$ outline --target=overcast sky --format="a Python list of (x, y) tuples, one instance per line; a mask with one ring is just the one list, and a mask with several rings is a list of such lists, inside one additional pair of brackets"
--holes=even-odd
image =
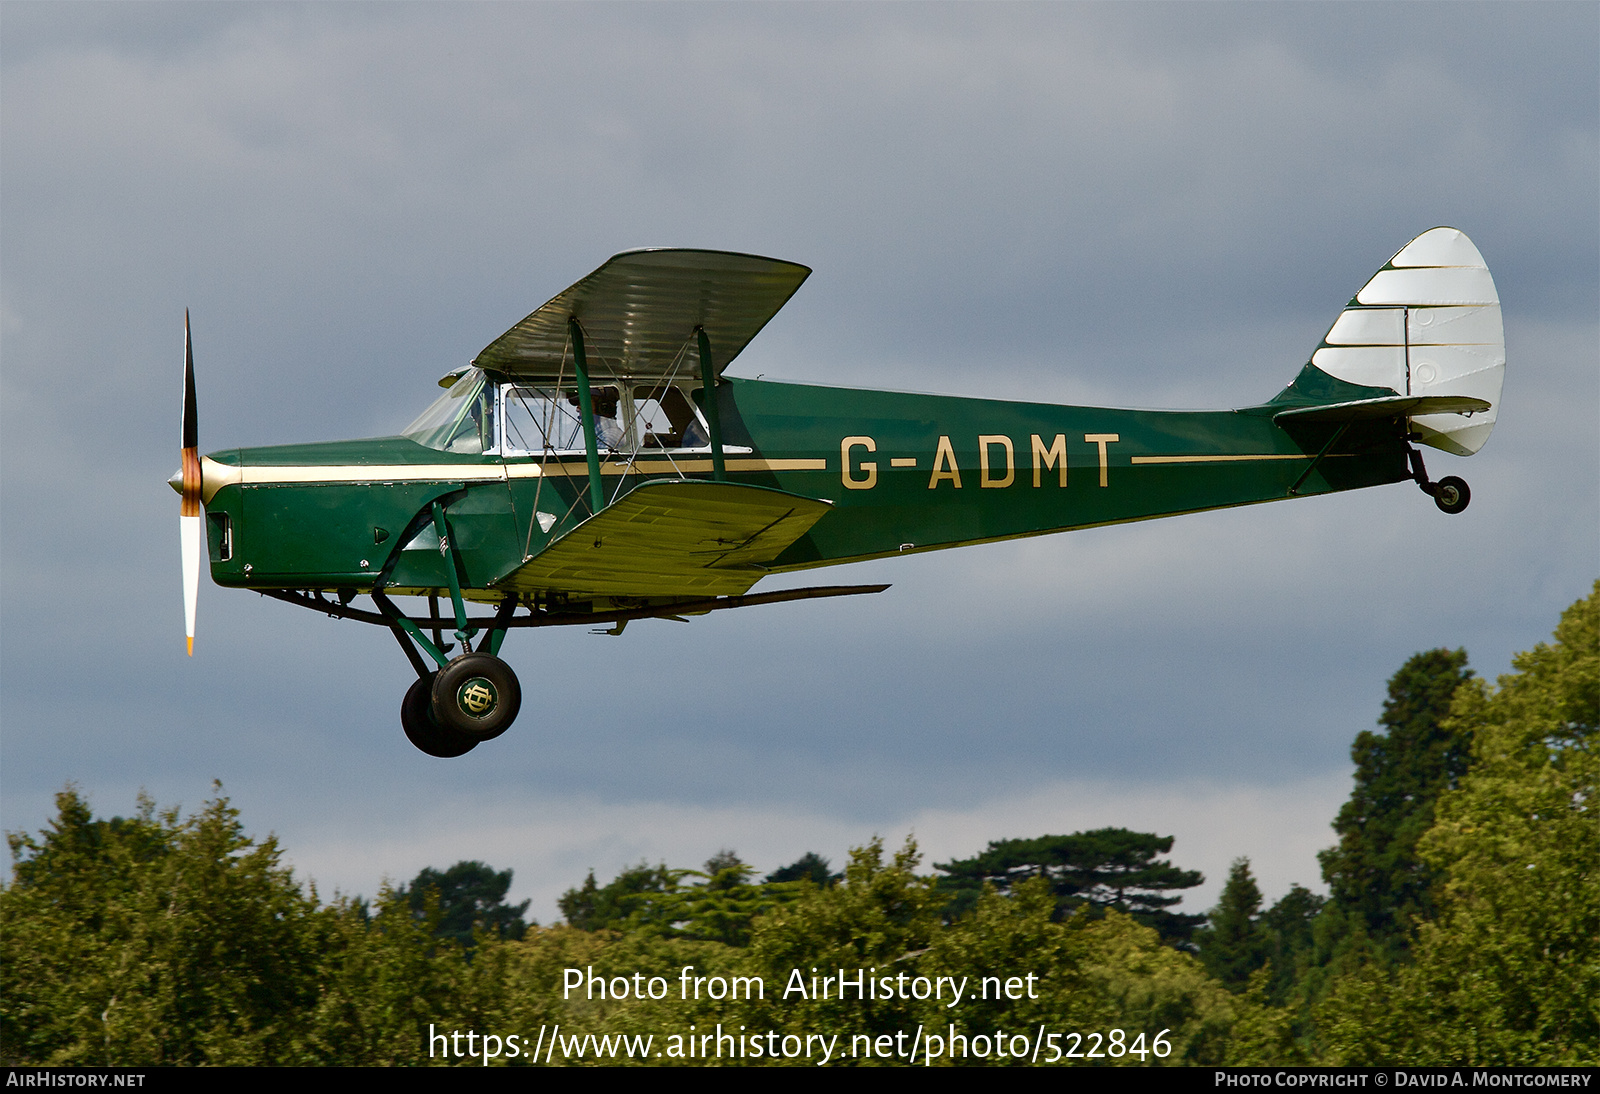
[[(363, 893), (466, 858), (517, 870), (513, 894), (549, 923), (561, 890), (643, 859), (689, 867), (730, 846), (765, 873), (813, 849), (841, 865), (850, 846), (914, 832), (933, 862), (977, 853), (988, 840), (1120, 825), (1177, 837), (1172, 859), (1209, 877), (1188, 909), (1209, 908), (1235, 856), (1250, 856), (1269, 900), (1296, 882), (1321, 888), (1315, 856), (1350, 785), (1349, 743), (1379, 715), (1387, 678), (1416, 650), (1464, 646), (1480, 675), (1504, 673), (1600, 575), (1600, 175), (1596, 5), (981, 5), (53, 4), (10, 1), (0, 18), (0, 826), (37, 830), (70, 779), (103, 815), (131, 812), (138, 791), (193, 809), (219, 778), (254, 834), (277, 833), (297, 871), (323, 892)], [(401, 736), (397, 707), (413, 673), (385, 632), (206, 584), (193, 660), (183, 654), (176, 495), (183, 308), (194, 314), (202, 450), (392, 433), (430, 401), (436, 379), (616, 251), (653, 244), (733, 249), (803, 262), (816, 273), (732, 368), (736, 375), (1099, 405), (1218, 407), (1263, 402), (1291, 379), (1349, 296), (1405, 241), (1439, 223), (1464, 229), (1487, 258), (1503, 300), (1509, 366), (1497, 433), (1471, 461), (1429, 451), (1429, 470), (1470, 481), (1472, 508), (1449, 518), (1410, 485), (864, 564), (826, 573), (825, 581), (894, 583), (884, 595), (632, 625), (624, 636), (515, 631), (502, 651), (524, 683), (523, 715), (509, 734), (453, 762), (425, 758)]]

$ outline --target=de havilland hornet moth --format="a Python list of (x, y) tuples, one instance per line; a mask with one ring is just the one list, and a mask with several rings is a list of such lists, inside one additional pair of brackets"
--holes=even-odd
[[(457, 756), (507, 730), (522, 702), (517, 677), (498, 654), (509, 629), (558, 625), (678, 618), (754, 604), (882, 591), (883, 585), (815, 587), (751, 594), (762, 576), (887, 556), (1414, 480), (1448, 514), (1467, 508), (1469, 488), (1456, 476), (1430, 481), (1417, 444), (1469, 456), (1483, 446), (1494, 424), (1504, 375), (1503, 325), (1496, 289), (1480, 253), (1461, 231), (1439, 226), (1410, 241), (1352, 297), (1290, 385), (1261, 405), (1207, 412), (1107, 409), (801, 385), (727, 377), (725, 369), (810, 275), (807, 266), (740, 253), (657, 248), (621, 253), (528, 316), (439, 383), (445, 392), (397, 437), (198, 453), (192, 346), (186, 315), (182, 469), (171, 481), (181, 495), (188, 646), (192, 652), (200, 557), (207, 547), (213, 581), (391, 630), (418, 674), (400, 708), (406, 736), (430, 756)], [(401, 610), (399, 597), (421, 598), (427, 612)]]

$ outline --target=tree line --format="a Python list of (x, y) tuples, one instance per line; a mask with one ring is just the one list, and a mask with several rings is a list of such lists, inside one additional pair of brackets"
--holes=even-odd
[[(973, 857), (925, 866), (915, 844), (859, 846), (839, 872), (814, 852), (763, 877), (728, 850), (694, 870), (640, 863), (601, 885), (592, 873), (559, 900), (565, 923), (539, 928), (506, 899), (513, 876), (475, 861), (423, 873), (371, 900), (321, 897), (284, 867), (276, 840), (255, 841), (221, 793), (188, 817), (142, 797), (134, 816), (99, 819), (73, 786), (61, 791), (50, 826), (35, 835), (9, 834), (14, 874), (0, 895), (0, 1062), (7, 1064), (418, 1064), (453, 1062), (429, 1049), (428, 1028), (523, 1032), (555, 1024), (600, 1035), (736, 1026), (792, 1034), (886, 1034), (953, 1023), (974, 1034), (1033, 1028), (1163, 1034), (1169, 1056), (1102, 1058), (1104, 1064), (1593, 1064), (1600, 1060), (1600, 738), (1600, 583), (1563, 615), (1552, 642), (1520, 655), (1494, 688), (1474, 676), (1461, 649), (1419, 652), (1392, 677), (1378, 728), (1354, 739), (1355, 788), (1333, 823), (1338, 842), (1319, 857), (1328, 897), (1298, 886), (1267, 908), (1246, 860), (1235, 861), (1216, 907), (1203, 918), (1172, 910), (1200, 875), (1170, 862), (1173, 837), (1114, 829), (993, 842)], [(885, 968), (928, 978), (1036, 975), (1029, 996), (966, 1000), (958, 1012), (925, 998), (562, 998), (563, 969), (675, 980), (685, 965), (705, 976), (756, 977), (776, 987), (796, 969)]]

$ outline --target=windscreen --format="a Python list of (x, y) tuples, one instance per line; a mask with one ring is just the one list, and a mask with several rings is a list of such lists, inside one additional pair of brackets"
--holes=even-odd
[(479, 454), (494, 447), (493, 392), (481, 370), (472, 369), (462, 376), (409, 425), (402, 431), (402, 435), (430, 448), (452, 453)]

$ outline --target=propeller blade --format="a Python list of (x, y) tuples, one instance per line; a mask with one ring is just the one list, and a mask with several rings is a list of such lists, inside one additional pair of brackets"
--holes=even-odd
[(180, 527), (182, 552), (187, 648), (192, 657), (203, 537), (201, 510), (202, 479), (197, 447), (197, 411), (189, 314), (185, 309), (185, 360), (182, 426)]

